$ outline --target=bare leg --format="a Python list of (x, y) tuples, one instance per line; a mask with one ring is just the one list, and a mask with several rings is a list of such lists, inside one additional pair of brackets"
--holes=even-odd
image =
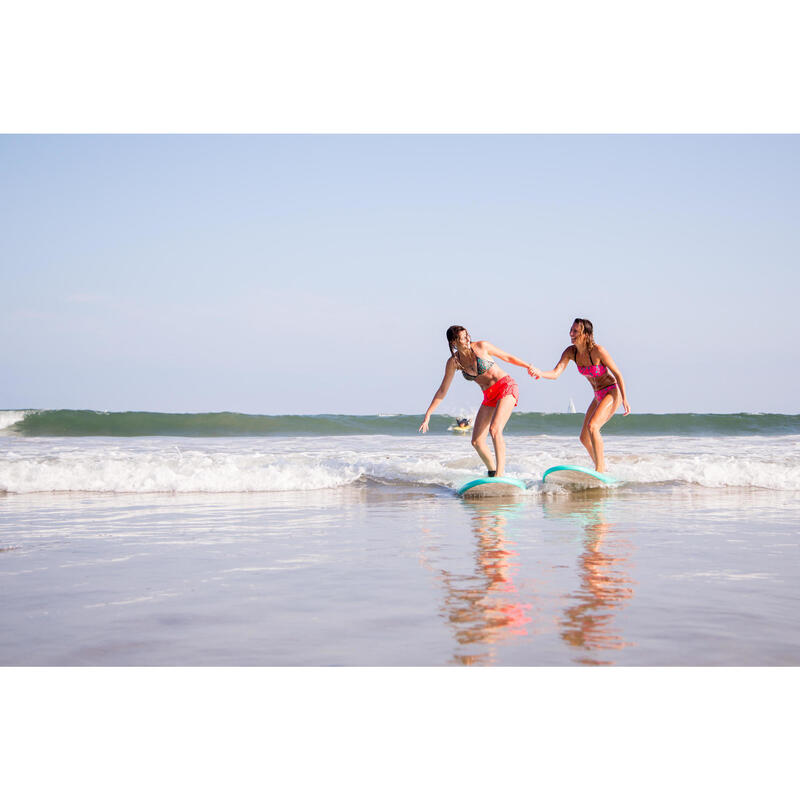
[(497, 464), (497, 471), (496, 476), (501, 478), (504, 474), (505, 462), (505, 444), (503, 434), (504, 428), (515, 406), (516, 402), (515, 398), (511, 395), (507, 395), (498, 402), (490, 427), (490, 433), (493, 440)]
[(595, 454), (594, 446), (589, 431), (589, 424), (598, 405), (596, 399), (593, 399), (590, 404), (587, 410), (580, 435), (580, 440), (586, 449), (592, 461), (596, 464), (597, 460)]
[(612, 417), (619, 405), (621, 399), (619, 389), (614, 389), (605, 396), (599, 403), (588, 425), (588, 431), (594, 451), (595, 468), (597, 472), (605, 472), (604, 447), (600, 431), (603, 425)]
[(471, 442), (489, 472), (495, 470), (495, 464), (490, 452), (486, 445), (485, 438), (488, 432), (494, 410), (493, 408), (481, 405), (473, 425), (473, 432)]

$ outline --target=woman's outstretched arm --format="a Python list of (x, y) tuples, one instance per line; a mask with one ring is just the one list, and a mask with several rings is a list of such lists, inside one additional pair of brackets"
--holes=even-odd
[(524, 368), (533, 376), (532, 369), (533, 369), (532, 365), (504, 351), (498, 347), (487, 341), (481, 342), (486, 348), (489, 354), (493, 355), (510, 364)]
[(571, 345), (564, 350), (559, 361), (552, 371), (542, 371), (532, 366), (531, 375), (537, 378), (543, 378), (555, 380), (561, 375), (568, 364), (573, 358), (573, 349)]
[(441, 402), (447, 394), (456, 370), (454, 360), (451, 356), (447, 362), (444, 377), (431, 402), (427, 410), (423, 421), (418, 432), (426, 433), (428, 429), (430, 418), (434, 410)]

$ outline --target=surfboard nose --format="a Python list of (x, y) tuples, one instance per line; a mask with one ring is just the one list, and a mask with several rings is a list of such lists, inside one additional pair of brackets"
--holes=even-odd
[(517, 496), (526, 491), (527, 487), (525, 483), (519, 479), (506, 477), (495, 478), (483, 477), (469, 482), (460, 488), (456, 493), (462, 498), (507, 497)]

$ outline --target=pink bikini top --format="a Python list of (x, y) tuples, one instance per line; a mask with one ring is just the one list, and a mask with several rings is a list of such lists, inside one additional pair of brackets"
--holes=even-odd
[(578, 370), (582, 375), (589, 375), (595, 377), (599, 377), (607, 373), (607, 368), (603, 365), (580, 366), (576, 363)]
[(581, 366), (577, 364), (577, 351), (576, 349), (575, 357), (576, 361), (576, 365), (580, 374), (595, 377), (600, 377), (606, 374), (607, 369), (603, 364), (597, 365)]

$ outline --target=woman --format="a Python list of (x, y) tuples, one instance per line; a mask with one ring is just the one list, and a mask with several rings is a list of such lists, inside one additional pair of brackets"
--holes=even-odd
[[(503, 477), (505, 465), (505, 445), (503, 437), (503, 430), (518, 400), (519, 393), (517, 383), (492, 360), (492, 356), (514, 365), (524, 367), (532, 375), (532, 366), (500, 349), (487, 341), (472, 342), (465, 327), (453, 325), (446, 332), (450, 355), (446, 363), (444, 378), (429, 406), (419, 430), (423, 433), (427, 432), (431, 415), (447, 394), (456, 371), (461, 371), (465, 378), (476, 383), (483, 391), (483, 401), (473, 424), (472, 443), (486, 467), (490, 477)], [(485, 442), (487, 432), (491, 434), (497, 461), (493, 460)]]
[(570, 360), (574, 360), (579, 372), (587, 377), (594, 390), (594, 398), (587, 410), (580, 436), (580, 440), (592, 457), (597, 472), (605, 472), (605, 466), (603, 442), (600, 432), (601, 428), (614, 414), (621, 402), (624, 408), (624, 415), (630, 413), (622, 374), (605, 348), (595, 343), (593, 337), (593, 324), (587, 319), (576, 318), (569, 333), (572, 344), (563, 351), (560, 361), (552, 371), (544, 372), (534, 367), (530, 372), (535, 378), (557, 379), (566, 367)]

